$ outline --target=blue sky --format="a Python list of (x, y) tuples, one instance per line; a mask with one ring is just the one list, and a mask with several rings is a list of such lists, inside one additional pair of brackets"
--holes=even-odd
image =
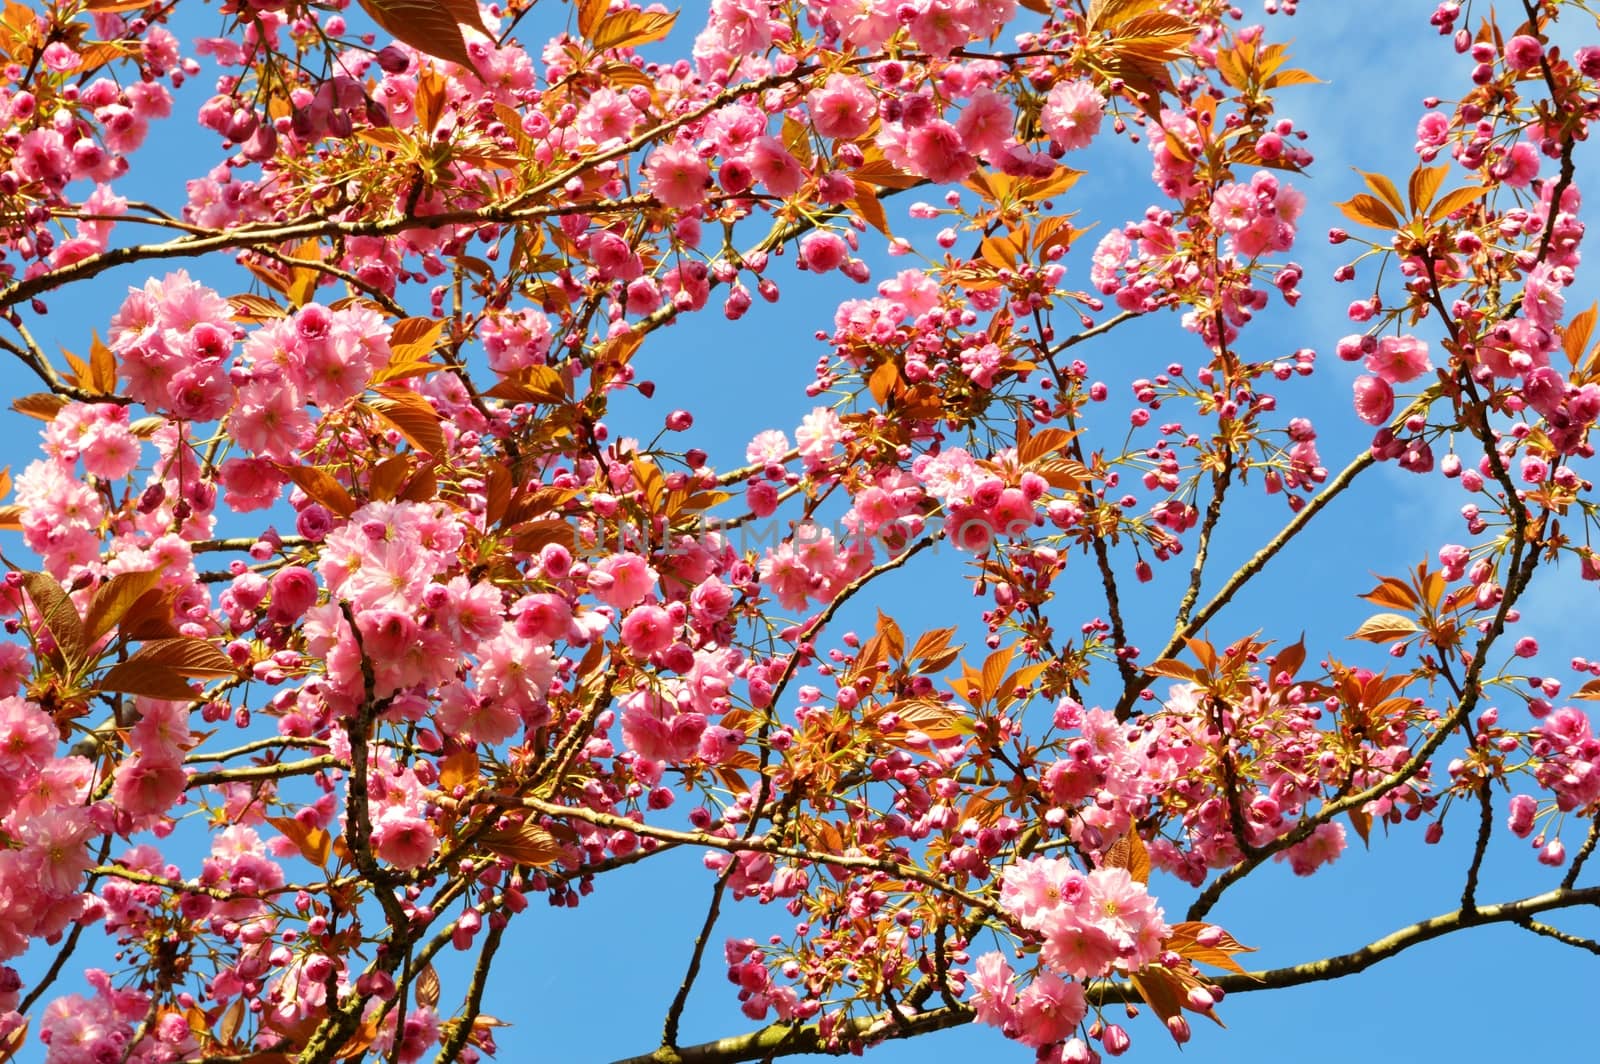
[[(1594, 957), (1518, 930), (1496, 926), (1424, 945), (1351, 980), (1231, 998), (1219, 1009), (1230, 1030), (1196, 1022), (1194, 1040), (1179, 1053), (1153, 1019), (1124, 1022), (1134, 1037), (1132, 1061), (1399, 1061), (1585, 1058), (1596, 976)], [(1426, 25), (1428, 6), (1366, 2), (1304, 4), (1296, 18), (1267, 21), (1273, 38), (1293, 37), (1296, 59), (1328, 83), (1283, 92), (1279, 111), (1312, 133), (1313, 176), (1292, 178), (1310, 200), (1294, 259), (1306, 267), (1302, 304), (1291, 313), (1277, 305), (1246, 332), (1241, 347), (1252, 358), (1313, 346), (1321, 356), (1317, 375), (1279, 388), (1280, 410), (1314, 419), (1325, 464), (1337, 471), (1371, 436), (1348, 409), (1353, 370), (1332, 356), (1333, 343), (1350, 330), (1343, 308), (1370, 290), (1370, 269), (1354, 285), (1334, 286), (1328, 276), (1348, 256), (1322, 239), (1329, 225), (1344, 223), (1330, 205), (1360, 190), (1352, 166), (1404, 176), (1415, 162), (1410, 146), (1423, 95), (1459, 92), (1467, 67)], [(515, 1026), (500, 1032), (501, 1061), (586, 1063), (650, 1050), (680, 976), (712, 882), (696, 855), (678, 852), (605, 877), (575, 912), (534, 906), (512, 924), (484, 1008)], [(650, 338), (637, 365), (659, 388), (652, 403), (618, 404), (613, 430), (649, 438), (667, 410), (684, 405), (697, 414), (689, 442), (731, 467), (755, 431), (775, 427), (789, 431), (812, 404), (803, 395), (835, 302), (861, 290), (837, 277), (821, 282), (780, 261), (775, 272), (786, 298), (731, 325), (712, 309)], [(1256, 631), (1284, 643), (1305, 632), (1314, 661), (1322, 651), (1381, 668), (1382, 652), (1343, 640), (1372, 609), (1354, 597), (1371, 586), (1370, 572), (1397, 573), (1461, 534), (1456, 488), (1387, 467), (1371, 471), (1213, 623), (1219, 643)], [(1305, 880), (1271, 864), (1231, 892), (1210, 917), (1259, 950), (1249, 964), (1272, 968), (1356, 948), (1375, 936), (1452, 908), (1469, 855), (1470, 818), (1458, 808), (1440, 846), (1422, 847), (1418, 824), (1375, 835), (1370, 853), (1354, 845), (1335, 868)], [(1106, 136), (1079, 165), (1091, 171), (1062, 204), (1102, 227), (1069, 257), (1068, 283), (1086, 284), (1088, 253), (1096, 236), (1155, 202), (1146, 149)], [(921, 570), (892, 574), (842, 616), (839, 630), (865, 622), (874, 607), (930, 626), (956, 622), (975, 612), (956, 577), (962, 560), (946, 549)], [(1079, 352), (1115, 390), (1176, 360), (1193, 366), (1205, 351), (1171, 316), (1131, 324)], [(1545, 574), (1530, 593), (1527, 612), (1552, 664), (1578, 654), (1595, 658), (1596, 589)], [(171, 207), (217, 151), (214, 139), (179, 120), (154, 133), (124, 192)], [(83, 351), (90, 326), (102, 329), (137, 271), (124, 269), (55, 299), (40, 338)], [(1028, 1061), (1032, 1053), (985, 1028), (945, 1032), (871, 1052), (877, 1062)], [(1224, 518), (1207, 588), (1258, 547), (1288, 516), (1281, 502), (1255, 494)], [(685, 1043), (746, 1031), (714, 947), (682, 1027)], [(1525, 843), (1494, 848), (1479, 897), (1499, 901), (1549, 889), (1560, 876), (1536, 864)], [(1128, 593), (1134, 642), (1151, 648), (1169, 630), (1176, 570)], [(719, 934), (759, 937), (785, 929), (786, 915), (746, 903), (727, 906)], [(33, 422), (7, 412), (4, 463), (19, 469), (35, 456)], [(1151, 884), (1174, 919), (1187, 905), (1189, 890), (1159, 874)], [(1087, 566), (1077, 566), (1060, 599), (1097, 594)], [(227, 292), (244, 287), (236, 271), (191, 267)], [(178, 94), (180, 120), (205, 98), (201, 79)], [(1583, 934), (1600, 932), (1600, 918), (1592, 914), (1552, 921)], [(694, 27), (688, 13), (668, 46), (686, 52)], [(903, 213), (913, 194), (889, 203), (892, 223), (913, 233)], [(9, 366), (3, 381), (14, 392), (37, 388)], [(1582, 307), (1597, 293), (1582, 279), (1568, 306)], [(1061, 624), (1073, 627), (1090, 613), (1061, 609)], [(875, 255), (875, 275), (885, 276), (899, 264)], [(1595, 150), (1581, 148), (1580, 175)], [(445, 1002), (455, 986), (446, 967)]]

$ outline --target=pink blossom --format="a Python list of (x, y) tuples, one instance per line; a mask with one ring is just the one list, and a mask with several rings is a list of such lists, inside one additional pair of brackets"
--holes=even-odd
[(621, 634), (631, 653), (640, 658), (647, 658), (670, 645), (675, 637), (675, 627), (667, 611), (649, 603), (634, 607), (622, 621)]
[(813, 91), (808, 98), (812, 122), (818, 133), (825, 137), (849, 140), (862, 136), (869, 129), (876, 110), (874, 98), (861, 78), (841, 73), (830, 74), (821, 88)]
[(705, 199), (710, 173), (709, 168), (690, 147), (675, 142), (656, 149), (651, 155), (646, 168), (646, 184), (648, 191), (665, 205), (686, 211), (697, 206)]
[(1018, 1039), (1027, 1045), (1039, 1047), (1066, 1039), (1084, 1018), (1087, 1008), (1082, 985), (1077, 982), (1068, 982), (1052, 974), (1045, 974), (1038, 977), (1018, 995), (1015, 1018)]
[(658, 582), (658, 574), (642, 556), (629, 552), (623, 552), (606, 558), (597, 563), (589, 578), (589, 588), (600, 601), (615, 608), (625, 609), (637, 604), (653, 591)]
[(1065, 150), (1085, 148), (1099, 131), (1104, 114), (1105, 100), (1090, 80), (1080, 79), (1059, 83), (1050, 90), (1040, 115), (1040, 125), (1055, 144)]
[(1386, 381), (1378, 377), (1362, 375), (1354, 381), (1355, 407), (1357, 414), (1363, 421), (1373, 425), (1380, 425), (1386, 423), (1393, 412), (1395, 400), (1393, 390)]
[(1365, 363), (1368, 369), (1390, 384), (1409, 382), (1433, 368), (1429, 356), (1427, 342), (1413, 336), (1387, 336), (1380, 339), (1376, 350), (1367, 356)]

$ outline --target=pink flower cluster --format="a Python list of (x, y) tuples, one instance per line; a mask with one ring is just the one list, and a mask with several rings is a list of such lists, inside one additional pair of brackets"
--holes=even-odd
[(104, 804), (86, 805), (95, 767), (86, 757), (56, 757), (59, 735), (55, 722), (38, 706), (10, 693), (0, 699), (0, 810), (0, 835), (6, 842), (0, 850), (0, 960), (18, 956), (26, 950), (31, 939), (57, 936), (84, 911), (83, 879), (94, 862), (87, 843), (114, 827), (113, 808)]
[(1041, 936), (1040, 959), (1048, 970), (1083, 981), (1116, 971), (1133, 972), (1158, 958), (1169, 931), (1160, 908), (1144, 886), (1122, 868), (1100, 868), (1083, 874), (1066, 858), (1028, 858), (1007, 869), (1001, 884), (1000, 904), (1022, 927)]
[(132, 291), (113, 318), (109, 345), (118, 358), (128, 395), (153, 411), (167, 412), (181, 421), (208, 422), (221, 418), (233, 400), (234, 386), (226, 370), (235, 339), (231, 305), (213, 290), (190, 279), (186, 271), (179, 271)]
[(1292, 249), (1296, 233), (1295, 225), (1305, 205), (1305, 195), (1291, 186), (1280, 183), (1273, 173), (1262, 170), (1256, 172), (1248, 184), (1232, 183), (1222, 186), (1213, 197), (1208, 217), (1219, 232), (1227, 234), (1230, 249), (1236, 255), (1250, 260), (1272, 252), (1283, 252)]
[(1580, 710), (1570, 706), (1557, 709), (1542, 723), (1532, 741), (1532, 751), (1536, 760), (1534, 774), (1539, 783), (1555, 794), (1558, 806), (1563, 812), (1588, 811), (1600, 803), (1600, 739), (1593, 734), (1588, 717)]

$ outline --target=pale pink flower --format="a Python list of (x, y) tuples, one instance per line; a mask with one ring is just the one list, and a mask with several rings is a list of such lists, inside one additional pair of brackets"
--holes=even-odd
[(1050, 90), (1040, 117), (1040, 125), (1056, 144), (1067, 151), (1086, 147), (1100, 129), (1104, 113), (1105, 99), (1089, 80), (1080, 79), (1057, 84)]
[(657, 573), (642, 556), (629, 552), (623, 552), (603, 559), (595, 565), (588, 582), (590, 589), (600, 601), (617, 609), (626, 609), (640, 602), (655, 589), (659, 578)]
[(649, 193), (666, 205), (681, 211), (689, 210), (706, 200), (706, 185), (710, 180), (710, 168), (692, 148), (673, 141), (651, 152), (650, 161), (645, 167), (645, 186)]
[(822, 88), (813, 91), (808, 98), (812, 122), (819, 134), (826, 137), (848, 140), (855, 139), (867, 132), (875, 115), (876, 107), (873, 96), (861, 79), (847, 74), (835, 73), (829, 75)]
[(1040, 1047), (1068, 1038), (1083, 1019), (1087, 1010), (1085, 996), (1081, 984), (1064, 980), (1052, 974), (1044, 974), (1035, 979), (1018, 997), (1016, 1009), (1017, 1039), (1027, 1045)]

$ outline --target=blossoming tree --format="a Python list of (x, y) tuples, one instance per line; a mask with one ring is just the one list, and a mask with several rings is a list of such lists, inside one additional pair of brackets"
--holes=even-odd
[[(284, 0), (226, 0), (217, 38), (175, 34), (198, 0), (7, 0), (0, 29), (0, 348), (39, 382), (13, 406), (43, 423), (43, 448), (8, 479), (0, 678), (0, 959), (2, 1052), (76, 1061), (476, 1060), (495, 1045), (482, 1001), (504, 933), (536, 896), (570, 907), (615, 871), (685, 847), (703, 852), (710, 906), (684, 916), (688, 964), (645, 1061), (734, 1061), (844, 1051), (976, 1020), (1055, 1063), (1120, 1055), (1141, 1037), (1183, 1040), (1225, 997), (1351, 974), (1424, 940), (1503, 922), (1597, 953), (1600, 946), (1558, 926), (1563, 909), (1600, 904), (1582, 874), (1600, 833), (1600, 744), (1580, 703), (1600, 696), (1599, 664), (1545, 662), (1521, 606), (1534, 583), (1600, 579), (1590, 435), (1600, 409), (1594, 309), (1566, 306), (1581, 260), (1576, 148), (1600, 106), (1600, 49), (1557, 44), (1555, 1), (1432, 13), (1439, 51), (1476, 64), (1420, 110), (1415, 166), (1347, 200), (1355, 331), (1282, 356), (1251, 342), (1252, 316), (1298, 299), (1294, 246), (1313, 141), (1273, 109), (1275, 92), (1315, 81), (1264, 28), (1218, 0), (713, 0), (701, 28), (625, 0), (481, 7), (464, 0)], [(1309, 875), (1360, 841), (1435, 842), (1450, 810), (1477, 838), (1459, 890), (1432, 918), (1348, 954), (1247, 972), (1241, 943), (1208, 917), (1229, 889), (1275, 859)], [(699, 447), (691, 410), (650, 411), (652, 355), (676, 319), (758, 312), (784, 259), (864, 286), (823, 316), (809, 413), (727, 455)], [(1308, 647), (1224, 608), (1353, 483), (1386, 462), (1464, 496), (1460, 543), (1416, 543), (1414, 570), (1312, 590), (1376, 606), (1354, 638), (1386, 648)], [(197, 113), (222, 151), (173, 204), (140, 203), (120, 192), (150, 124)], [(1315, 345), (1362, 364), (1352, 415), (1376, 428), (1371, 443), (1331, 475), (1296, 404), (1316, 369)], [(1088, 237), (1069, 212), (1089, 144), (1153, 164), (1148, 210)], [(691, 987), (724, 966), (750, 1029), (701, 1045), (678, 1036)], [(1479, 897), (1485, 852), (1501, 832), (1534, 840), (1548, 888), (1527, 898)], [(870, 608), (885, 574), (919, 567), (949, 584), (948, 611), (932, 626)], [(1208, 568), (1225, 512), (1267, 504), (1281, 525), (1232, 573)], [(1095, 356), (1102, 337), (1146, 315), (1172, 321), (1171, 355)], [(728, 938), (718, 926), (733, 901), (771, 905), (772, 939)], [(1129, 584), (1154, 580), (1173, 594), (1155, 630), (1125, 609)], [(137, 273), (120, 304), (101, 311), (80, 287), (114, 271)], [(71, 310), (77, 355), (40, 342), (43, 315)]]

